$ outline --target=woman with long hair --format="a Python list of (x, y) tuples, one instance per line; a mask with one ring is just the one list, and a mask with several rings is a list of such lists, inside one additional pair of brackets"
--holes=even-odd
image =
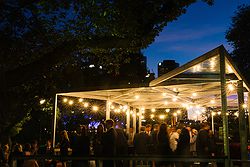
[[(60, 152), (61, 156), (67, 156), (68, 154), (68, 150), (70, 147), (70, 142), (67, 131), (66, 130), (62, 130), (64, 131), (61, 131), (60, 136), (61, 137), (60, 142)], [(66, 161), (62, 161), (62, 163), (63, 167), (66, 167)]]
[[(172, 155), (172, 152), (170, 146), (170, 141), (168, 132), (168, 128), (166, 123), (161, 123), (159, 129), (159, 131), (157, 135), (158, 150), (158, 154), (161, 155), (165, 156), (168, 155)], [(164, 161), (160, 162), (159, 161), (159, 166), (162, 167), (168, 166), (171, 163)]]

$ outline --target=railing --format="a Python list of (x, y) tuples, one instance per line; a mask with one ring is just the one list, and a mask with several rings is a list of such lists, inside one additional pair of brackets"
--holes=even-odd
[[(36, 156), (18, 156), (13, 157), (11, 164), (16, 164), (12, 162), (17, 162), (19, 160), (35, 160), (40, 163), (39, 164), (40, 167), (45, 167), (46, 165), (46, 161), (51, 160), (55, 160), (53, 161), (58, 162), (67, 161), (69, 165), (67, 166), (71, 166), (72, 161), (83, 161), (83, 160), (91, 162), (100, 161), (111, 160), (116, 162), (119, 161), (123, 160), (124, 162), (127, 161), (127, 167), (153, 167), (155, 163), (161, 162), (174, 163), (188, 163), (193, 165), (193, 167), (199, 167), (199, 164), (203, 162), (204, 163), (208, 163), (211, 165), (216, 163), (217, 167), (221, 167), (225, 166), (226, 162), (226, 157), (215, 157), (207, 158), (203, 157), (183, 156), (171, 156), (149, 155), (137, 155), (115, 156), (111, 157), (91, 156), (86, 157), (66, 156), (54, 156), (42, 155), (38, 155)], [(236, 161), (232, 161), (231, 165), (235, 164)], [(139, 162), (145, 162), (143, 163), (137, 163)], [(96, 167), (101, 167), (97, 165)], [(15, 165), (11, 166), (15, 167)]]
[(244, 160), (234, 159), (229, 160), (231, 161), (231, 167), (250, 167), (250, 160)]

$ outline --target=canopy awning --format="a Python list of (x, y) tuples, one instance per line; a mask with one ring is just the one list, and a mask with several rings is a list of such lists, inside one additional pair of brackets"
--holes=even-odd
[(224, 54), (225, 58), (226, 76), (228, 107), (237, 107), (237, 81), (242, 80), (244, 85), (245, 92), (249, 92), (249, 85), (236, 67), (228, 53), (222, 45), (174, 70), (169, 72), (150, 82), (149, 87), (148, 87), (116, 89), (104, 90), (62, 93), (58, 93), (57, 95), (78, 97), (81, 98), (88, 98), (102, 100), (109, 100), (113, 102), (138, 108), (142, 107), (146, 109), (155, 108), (180, 108), (189, 105), (198, 105), (206, 107), (217, 106), (217, 107), (221, 106), (221, 102), (220, 61), (220, 54)]

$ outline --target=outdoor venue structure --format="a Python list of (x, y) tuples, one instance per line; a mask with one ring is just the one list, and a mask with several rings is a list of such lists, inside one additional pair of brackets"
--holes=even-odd
[(56, 130), (57, 122), (57, 100), (58, 96), (69, 96), (83, 98), (97, 99), (106, 101), (106, 119), (110, 119), (111, 106), (113, 102), (121, 105), (126, 106), (125, 110), (132, 110), (133, 115), (128, 112), (126, 114), (126, 124), (127, 130), (131, 127), (130, 122), (131, 118), (133, 123), (132, 127), (136, 129), (137, 122), (140, 128), (143, 113), (146, 109), (171, 108), (188, 108), (198, 106), (203, 108), (214, 107), (220, 108), (222, 120), (223, 120), (223, 133), (224, 155), (229, 157), (228, 122), (227, 114), (229, 109), (234, 108), (238, 108), (239, 118), (239, 133), (241, 145), (241, 156), (243, 160), (247, 160), (247, 132), (246, 118), (250, 118), (246, 116), (246, 108), (250, 108), (250, 104), (249, 100), (250, 96), (249, 92), (250, 87), (233, 62), (225, 48), (221, 45), (197, 58), (180, 67), (161, 76), (150, 82), (149, 87), (128, 88), (104, 90), (85, 91), (62, 93), (57, 93), (55, 99), (54, 127), (53, 128), (53, 145), (55, 145)]

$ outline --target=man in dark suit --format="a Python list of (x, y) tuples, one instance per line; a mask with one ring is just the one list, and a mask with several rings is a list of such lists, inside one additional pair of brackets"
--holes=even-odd
[[(104, 155), (112, 158), (113, 157), (116, 155), (117, 139), (117, 133), (115, 129), (114, 128), (114, 121), (111, 119), (107, 120), (106, 119), (105, 123), (107, 130), (104, 134), (103, 137), (103, 142), (102, 140), (103, 146), (103, 153)], [(107, 160), (103, 161), (103, 167), (115, 167), (115, 161), (111, 160)]]
[[(141, 129), (141, 132), (136, 134), (135, 134), (134, 138), (134, 142), (132, 143), (134, 143), (135, 153), (138, 155), (144, 155), (149, 153), (148, 147), (150, 144), (150, 137), (145, 131), (145, 126), (141, 126), (140, 131)], [(140, 161), (140, 165), (143, 165), (144, 162)]]

